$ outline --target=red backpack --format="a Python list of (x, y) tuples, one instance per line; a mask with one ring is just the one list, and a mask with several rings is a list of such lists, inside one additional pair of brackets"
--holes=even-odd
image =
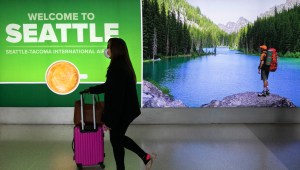
[(278, 62), (277, 53), (275, 48), (270, 48), (267, 52), (267, 60), (269, 59), (269, 62), (267, 61), (267, 64), (270, 65), (270, 70), (271, 72), (275, 72), (276, 71), (278, 66)]

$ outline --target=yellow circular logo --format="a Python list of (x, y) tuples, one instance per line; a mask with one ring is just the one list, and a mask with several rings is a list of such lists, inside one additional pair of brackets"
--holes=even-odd
[(51, 64), (48, 68), (46, 72), (46, 82), (49, 89), (55, 93), (60, 95), (64, 95), (68, 94), (72, 92), (78, 87), (80, 80), (80, 75), (78, 70), (76, 66), (72, 63), (68, 61), (60, 60), (62, 61), (57, 61)]

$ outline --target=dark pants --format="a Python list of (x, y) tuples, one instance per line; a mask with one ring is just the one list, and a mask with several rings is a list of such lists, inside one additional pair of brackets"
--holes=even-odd
[(118, 126), (111, 130), (110, 131), (110, 139), (112, 146), (117, 168), (117, 170), (125, 170), (124, 160), (125, 152), (124, 148), (128, 149), (135, 153), (142, 159), (145, 157), (146, 153), (130, 138), (126, 136), (125, 135), (126, 132), (129, 125), (130, 125), (130, 121), (129, 123), (125, 123)]
[(269, 73), (270, 67), (271, 66), (263, 66), (263, 68), (261, 70), (261, 80), (266, 81), (268, 80)]

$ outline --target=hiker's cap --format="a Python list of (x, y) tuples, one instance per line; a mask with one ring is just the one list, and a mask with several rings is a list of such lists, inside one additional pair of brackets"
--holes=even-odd
[(262, 45), (259, 47), (263, 50), (267, 50), (267, 46), (266, 45)]

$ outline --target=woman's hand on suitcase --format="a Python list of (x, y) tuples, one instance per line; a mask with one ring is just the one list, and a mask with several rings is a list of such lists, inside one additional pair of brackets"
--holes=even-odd
[(88, 89), (86, 89), (82, 91), (81, 90), (80, 94), (89, 93), (90, 93), (90, 90)]
[(107, 127), (104, 123), (103, 125), (103, 129), (104, 131), (111, 130), (111, 128)]

